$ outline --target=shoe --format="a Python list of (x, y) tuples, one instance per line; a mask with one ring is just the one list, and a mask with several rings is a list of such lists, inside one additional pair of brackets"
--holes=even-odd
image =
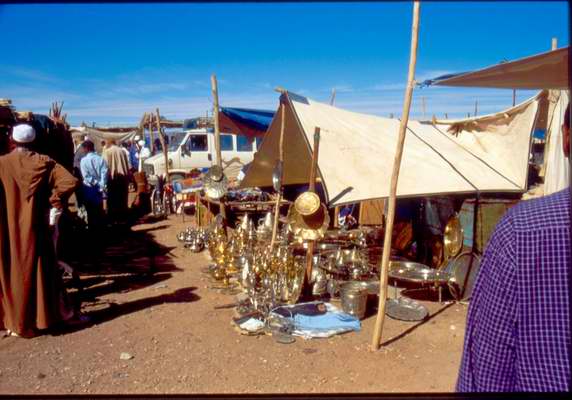
[(91, 318), (88, 316), (80, 314), (78, 314), (67, 320), (65, 320), (65, 325), (70, 326), (76, 326), (85, 325), (91, 323)]

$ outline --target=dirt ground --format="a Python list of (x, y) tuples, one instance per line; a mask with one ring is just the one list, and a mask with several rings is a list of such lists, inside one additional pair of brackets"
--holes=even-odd
[(0, 338), (0, 394), (97, 394), (248, 393), (453, 392), (460, 362), (467, 306), (462, 304), (423, 301), (430, 311), (430, 317), (421, 323), (403, 322), (386, 317), (382, 340), (384, 344), (378, 352), (368, 351), (375, 319), (374, 309), (362, 322), (362, 330), (326, 339), (305, 340), (299, 337), (293, 344), (279, 344), (270, 336), (242, 336), (231, 327), (232, 309), (214, 310), (215, 306), (231, 303), (234, 298), (208, 288), (209, 281), (199, 270), (208, 265), (207, 251), (195, 254), (183, 248), (175, 235), (191, 223), (188, 217), (184, 223), (181, 216), (172, 216), (167, 220), (137, 225), (129, 232), (111, 237), (101, 262), (84, 261), (80, 267), (83, 290), (82, 311), (92, 319), (93, 324), (68, 332), (27, 339), (8, 337)]

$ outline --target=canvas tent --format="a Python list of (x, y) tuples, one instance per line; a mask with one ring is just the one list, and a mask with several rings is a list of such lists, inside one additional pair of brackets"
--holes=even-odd
[(546, 143), (543, 167), (541, 173), (544, 177), (543, 195), (547, 195), (563, 189), (570, 185), (570, 162), (566, 160), (562, 148), (562, 138), (561, 127), (566, 106), (570, 99), (569, 90), (569, 46), (562, 48), (517, 60), (500, 64), (469, 73), (453, 74), (428, 80), (422, 83), (422, 86), (438, 85), (445, 86), (523, 89), (552, 89), (547, 97), (547, 101), (539, 111), (537, 127), (546, 130)]
[(135, 136), (140, 133), (136, 130), (132, 130), (127, 132), (107, 132), (98, 130), (93, 128), (85, 127), (73, 127), (70, 129), (73, 138), (80, 138), (82, 139), (87, 136), (94, 144), (98, 152), (101, 147), (101, 142), (108, 139), (115, 139), (117, 143), (121, 143), (130, 140), (134, 140)]
[(565, 109), (570, 100), (569, 91), (563, 91), (551, 90), (549, 96), (549, 104), (547, 112), (546, 141), (545, 146), (543, 170), (544, 180), (543, 194), (546, 195), (559, 191), (567, 187), (570, 181), (570, 168), (563, 151), (561, 127), (563, 124)]
[(509, 62), (502, 63), (476, 71), (457, 74), (451, 74), (425, 81), (422, 86), (438, 85), (445, 86), (468, 87), (503, 88), (512, 89), (552, 89), (567, 90), (569, 86), (569, 46), (551, 51)]
[[(417, 121), (409, 121), (397, 193), (398, 197), (484, 192), (522, 192), (526, 191), (528, 158), (533, 128), (537, 113), (539, 100), (547, 93), (543, 92), (523, 103), (498, 114), (455, 122), (456, 134), (448, 133), (453, 123), (442, 121), (434, 125)], [(329, 206), (387, 197), (400, 120), (385, 118), (348, 111), (287, 92), (281, 96), (280, 107), (285, 107), (284, 184), (305, 184), (308, 180), (315, 127), (321, 128), (318, 170)], [(271, 186), (272, 171), (277, 159), (281, 117), (280, 111), (275, 117), (257, 154), (240, 187)]]

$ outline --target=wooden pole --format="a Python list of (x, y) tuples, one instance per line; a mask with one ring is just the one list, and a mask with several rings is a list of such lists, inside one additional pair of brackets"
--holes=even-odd
[(215, 147), (217, 160), (216, 165), (222, 168), (221, 148), (220, 143), (220, 138), (219, 115), (219, 111), (218, 90), (216, 77), (214, 74), (211, 76), (211, 80), (212, 92), (214, 105), (214, 111), (213, 115), (214, 121)]
[(378, 309), (371, 346), (374, 350), (378, 350), (380, 346), (380, 341), (382, 333), (385, 314), (388, 283), (388, 271), (396, 202), (396, 192), (402, 155), (410, 109), (413, 89), (417, 54), (419, 18), (420, 1), (414, 0), (411, 44), (409, 69), (408, 74), (408, 84), (406, 89), (401, 122), (400, 123), (398, 140), (394, 162), (389, 196), (388, 211), (384, 239), (384, 243), (381, 264), (379, 299), (379, 304)]
[(158, 137), (161, 143), (162, 151), (164, 156), (165, 162), (165, 167), (166, 181), (168, 185), (170, 183), (169, 168), (169, 164), (168, 151), (164, 137), (164, 135), (161, 128), (159, 107), (156, 110), (156, 114), (157, 122), (156, 120), (157, 127)]
[(515, 106), (516, 102), (516, 89), (513, 89), (512, 105), (513, 106)]
[(151, 154), (154, 154), (155, 150), (155, 140), (153, 130), (153, 114), (151, 113), (148, 114), (149, 117), (148, 122), (148, 126), (150, 137), (150, 146)]
[(335, 102), (336, 93), (336, 89), (334, 88), (333, 87), (331, 96), (330, 101), (330, 105), (334, 106)]
[[(214, 104), (213, 105), (214, 132), (215, 138), (215, 147), (217, 159), (216, 164), (218, 167), (222, 169), (222, 161), (220, 141), (219, 111), (218, 87), (216, 77), (214, 74), (211, 77), (211, 81), (213, 100)], [(218, 200), (220, 204), (219, 209), (220, 213), (223, 218), (223, 223), (226, 233), (226, 207), (223, 199)]]
[(140, 121), (139, 126), (139, 133), (142, 139), (144, 140), (145, 136), (144, 134), (145, 126), (145, 120), (146, 114), (144, 113)]
[(445, 119), (448, 119), (448, 115), (449, 114), (445, 113)]
[(551, 49), (552, 51), (557, 49), (558, 43), (557, 38), (552, 38), (551, 45)]
[(478, 108), (478, 100), (475, 100), (475, 105), (474, 114), (475, 118), (477, 116)]
[[(314, 136), (314, 146), (312, 156), (312, 160), (310, 172), (309, 185), (309, 192), (315, 192), (315, 184), (317, 172), (319, 149), (320, 132), (320, 128), (316, 126)], [(306, 259), (306, 268), (305, 285), (308, 295), (310, 294), (308, 289), (311, 277), (313, 256), (314, 249), (315, 245), (315, 241), (311, 240), (307, 242), (308, 244)]]
[[(277, 194), (277, 197), (275, 207), (272, 236), (270, 246), (272, 250), (275, 243), (276, 238), (277, 234), (278, 222), (280, 215), (280, 205), (282, 194), (282, 174), (280, 177), (280, 189)], [(279, 144), (279, 161), (283, 167), (284, 157), (284, 144), (283, 144), (285, 128), (285, 105), (281, 103), (281, 126)]]

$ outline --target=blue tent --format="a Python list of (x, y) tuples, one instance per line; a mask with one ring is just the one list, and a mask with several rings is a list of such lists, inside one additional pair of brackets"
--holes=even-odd
[(221, 131), (253, 137), (260, 137), (264, 136), (274, 117), (275, 111), (252, 109), (239, 108), (221, 107), (219, 115), (219, 122)]

